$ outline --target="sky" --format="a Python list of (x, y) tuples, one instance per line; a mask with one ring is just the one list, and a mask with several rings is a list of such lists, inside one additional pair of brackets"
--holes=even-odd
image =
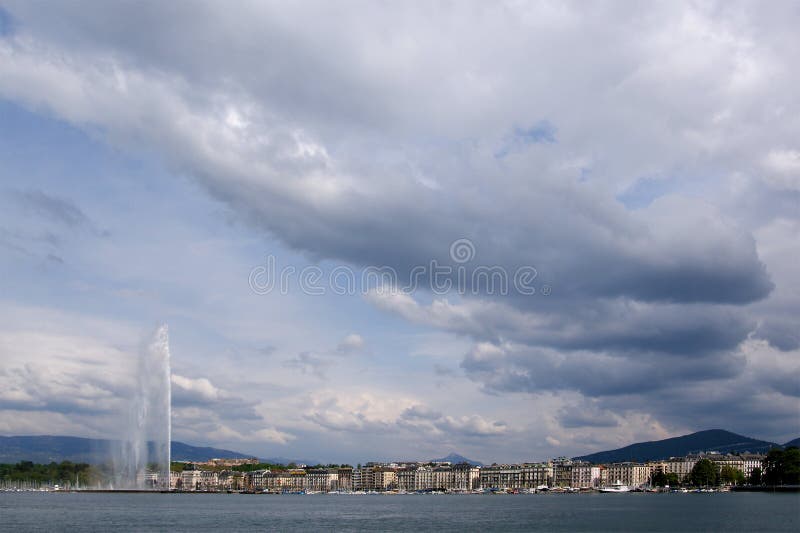
[(258, 455), (338, 462), (435, 458), (453, 451), (483, 462), (530, 461), (585, 453), (717, 427), (778, 443), (800, 436), (800, 70), (800, 5), (795, 2), (131, 2), (0, 2), (0, 434), (114, 438), (124, 434), (138, 354), (158, 325), (169, 324), (172, 363), (173, 439)]

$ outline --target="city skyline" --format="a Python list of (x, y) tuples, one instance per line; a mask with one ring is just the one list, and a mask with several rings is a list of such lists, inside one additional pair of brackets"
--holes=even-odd
[(800, 104), (796, 97), (799, 11), (792, 2), (617, 4), (603, 7), (581, 3), (487, 4), (255, 3), (231, 8), (221, 3), (54, 3), (47, 7), (6, 0), (0, 6), (0, 435), (65, 435), (115, 439), (125, 434), (137, 354), (160, 324), (169, 324), (173, 439), (271, 457), (313, 458), (347, 464), (359, 458), (436, 457), (453, 451), (468, 457), (514, 463), (533, 457), (575, 456), (714, 427), (781, 443), (800, 435), (800, 275)]

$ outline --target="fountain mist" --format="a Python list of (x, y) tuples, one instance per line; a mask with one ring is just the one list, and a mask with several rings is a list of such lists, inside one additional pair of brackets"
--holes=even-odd
[(127, 433), (114, 459), (114, 488), (127, 489), (152, 489), (169, 490), (171, 434), (171, 379), (168, 329), (167, 325), (161, 325), (152, 337), (140, 350), (136, 376), (136, 386), (130, 406), (130, 417)]

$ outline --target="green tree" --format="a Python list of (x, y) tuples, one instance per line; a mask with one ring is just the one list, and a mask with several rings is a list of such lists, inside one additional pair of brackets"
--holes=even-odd
[(666, 485), (670, 486), (671, 487), (676, 487), (680, 485), (681, 484), (680, 479), (676, 473), (668, 473), (666, 476)]
[(784, 484), (795, 485), (800, 484), (800, 448), (792, 446), (784, 450), (783, 470), (784, 468)]
[(736, 485), (744, 483), (745, 480), (744, 475), (741, 471), (729, 465), (726, 465), (721, 468), (719, 475), (719, 478), (722, 483)]
[(707, 459), (701, 459), (696, 463), (691, 472), (689, 478), (693, 486), (712, 486), (717, 484), (718, 474), (716, 465), (711, 461)]
[(668, 484), (667, 475), (661, 471), (656, 471), (651, 478), (651, 485), (659, 487), (662, 487)]
[(763, 462), (764, 470), (764, 479), (768, 485), (791, 485), (800, 484), (800, 450), (796, 447), (790, 447), (785, 450), (777, 448), (770, 450)]
[(749, 482), (752, 485), (762, 485), (762, 469), (759, 467), (755, 467), (751, 472)]

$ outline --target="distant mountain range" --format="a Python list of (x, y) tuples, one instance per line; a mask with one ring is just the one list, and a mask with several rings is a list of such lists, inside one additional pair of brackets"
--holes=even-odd
[(470, 464), (474, 466), (483, 466), (483, 463), (469, 459), (453, 452), (445, 457), (437, 459), (432, 459), (431, 462), (449, 462), (455, 464), (462, 463), (466, 463)]
[[(774, 447), (783, 447), (776, 443), (755, 439), (719, 429), (712, 429), (668, 439), (638, 443), (614, 450), (604, 451), (574, 458), (595, 463), (602, 463), (632, 461), (645, 461), (666, 459), (670, 457), (677, 457), (702, 451), (716, 451), (722, 453), (744, 452), (763, 453)], [(800, 438), (787, 442), (782, 446), (798, 445)]]
[[(781, 445), (771, 442), (759, 440), (715, 428), (669, 439), (632, 444), (620, 449), (599, 452), (574, 458), (597, 463), (658, 460), (703, 451), (763, 453), (774, 447), (800, 446), (800, 437)], [(0, 463), (14, 463), (25, 460), (40, 463), (58, 462), (66, 460), (75, 462), (98, 463), (107, 461), (115, 441), (64, 436), (0, 436)], [(171, 448), (173, 461), (203, 462), (213, 458), (248, 458), (253, 456), (234, 451), (209, 447), (199, 447), (173, 440)], [(481, 462), (469, 459), (456, 453), (451, 453), (445, 457), (430, 460), (434, 462), (467, 463), (477, 466), (484, 466)], [(277, 464), (299, 463), (313, 465), (318, 461), (294, 460), (283, 458), (261, 458), (262, 462)]]
[(797, 447), (800, 447), (800, 438), (796, 438), (788, 442), (783, 445), (786, 449), (791, 446)]
[[(61, 462), (65, 460), (75, 462), (98, 463), (107, 461), (115, 441), (103, 439), (94, 439), (64, 436), (18, 436), (6, 437), (0, 436), (0, 463), (14, 463), (25, 460), (37, 463)], [(212, 458), (247, 458), (253, 456), (233, 451), (208, 447), (198, 447), (177, 441), (172, 441), (171, 446), (172, 459), (176, 461), (194, 461), (199, 462), (206, 461)]]

